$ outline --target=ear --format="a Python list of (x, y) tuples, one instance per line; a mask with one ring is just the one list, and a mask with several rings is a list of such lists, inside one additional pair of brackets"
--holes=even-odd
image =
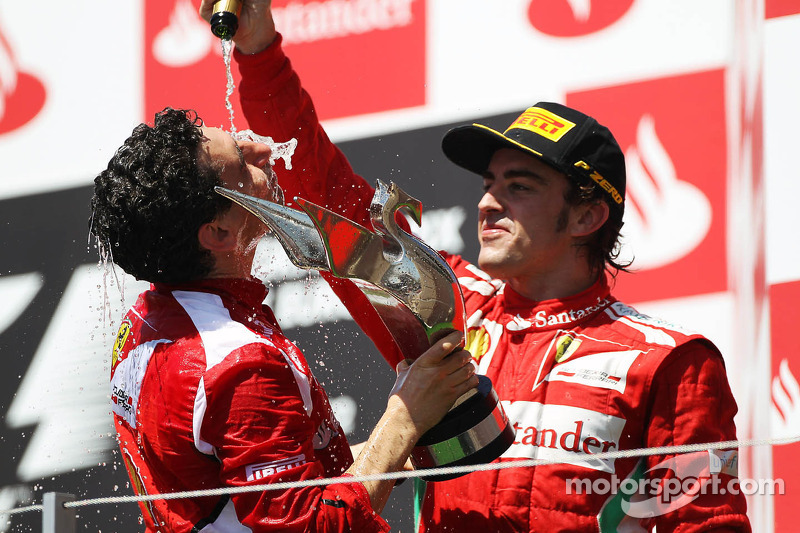
[(608, 219), (610, 210), (608, 204), (602, 200), (598, 200), (590, 203), (582, 204), (576, 207), (576, 217), (571, 225), (572, 235), (576, 237), (582, 237), (590, 235), (600, 229)]
[(210, 222), (202, 225), (198, 231), (198, 240), (201, 247), (213, 252), (228, 252), (235, 249), (237, 242), (236, 233), (230, 229), (226, 223), (228, 213), (219, 216)]

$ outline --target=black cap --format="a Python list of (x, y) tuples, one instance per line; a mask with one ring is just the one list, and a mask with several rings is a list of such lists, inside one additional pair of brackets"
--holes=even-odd
[(594, 119), (578, 111), (560, 104), (548, 102), (540, 102), (526, 110), (502, 133), (480, 124), (457, 127), (449, 131), (442, 140), (442, 148), (446, 156), (457, 165), (479, 174), (485, 172), (495, 151), (501, 148), (516, 149), (538, 158), (579, 183), (594, 182), (606, 192), (611, 206), (624, 209), (626, 176), (624, 156), (618, 144), (609, 130)]

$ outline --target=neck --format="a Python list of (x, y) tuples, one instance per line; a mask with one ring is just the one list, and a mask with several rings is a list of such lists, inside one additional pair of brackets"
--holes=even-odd
[(530, 275), (514, 277), (505, 280), (515, 292), (531, 300), (538, 301), (553, 299), (561, 299), (569, 297), (584, 291), (592, 286), (602, 274), (589, 270), (588, 265), (584, 268), (579, 268), (571, 270), (557, 270), (544, 274)]
[(233, 278), (246, 279), (251, 277), (253, 257), (242, 257), (241, 255), (232, 253), (225, 253), (223, 254), (214, 254), (214, 265), (208, 275), (207, 278)]

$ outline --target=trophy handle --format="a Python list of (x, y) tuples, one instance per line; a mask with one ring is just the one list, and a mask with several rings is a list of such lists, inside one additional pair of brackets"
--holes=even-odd
[[(395, 338), (406, 357), (414, 360), (431, 345), (454, 330), (461, 331), (466, 337), (466, 319), (463, 298), (457, 278), (442, 256), (421, 240), (405, 231), (396, 222), (395, 213), (402, 208), (419, 224), (421, 220), (422, 204), (393, 183), (389, 186), (378, 180), (370, 211), (374, 232), (326, 209), (300, 198), (295, 199), (312, 220), (324, 242), (331, 273), (336, 276), (367, 282), (392, 297), (395, 303), (387, 303), (385, 296), (364, 291)], [(409, 342), (407, 329), (416, 323), (428, 342)], [(400, 314), (408, 315), (400, 320)]]

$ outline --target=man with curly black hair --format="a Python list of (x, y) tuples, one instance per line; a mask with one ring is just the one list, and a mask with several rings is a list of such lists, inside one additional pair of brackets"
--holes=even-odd
[[(410, 367), (402, 362), (385, 413), (355, 461), (324, 391), (312, 374), (302, 353), (283, 335), (270, 309), (263, 304), (267, 288), (250, 274), (257, 244), (266, 229), (254, 216), (215, 193), (217, 185), (280, 203), (282, 196), (271, 167), (272, 148), (265, 144), (238, 139), (221, 129), (204, 127), (194, 111), (167, 109), (155, 116), (154, 125), (139, 124), (95, 180), (91, 231), (98, 239), (101, 253), (135, 277), (152, 282), (123, 319), (112, 353), (111, 378), (112, 408), (123, 460), (138, 495), (253, 485), (327, 477), (377, 474), (400, 470), (420, 436), (438, 422), (459, 396), (478, 385), (469, 353), (458, 349), (460, 334), (450, 335), (429, 349)], [(140, 504), (147, 531), (387, 531), (389, 526), (379, 517), (395, 481), (345, 481), (336, 484), (188, 499), (157, 500)]]
[(210, 165), (201, 163), (196, 156), (203, 137), (196, 114), (168, 108), (156, 116), (154, 126), (140, 124), (117, 152), (107, 167), (95, 181), (96, 189), (92, 202), (92, 228), (103, 253), (126, 271), (138, 278), (156, 282), (175, 282), (199, 279), (208, 275), (213, 266), (212, 254), (192, 237), (196, 229), (230, 208), (230, 202), (214, 192), (214, 186), (221, 185), (218, 173)]

